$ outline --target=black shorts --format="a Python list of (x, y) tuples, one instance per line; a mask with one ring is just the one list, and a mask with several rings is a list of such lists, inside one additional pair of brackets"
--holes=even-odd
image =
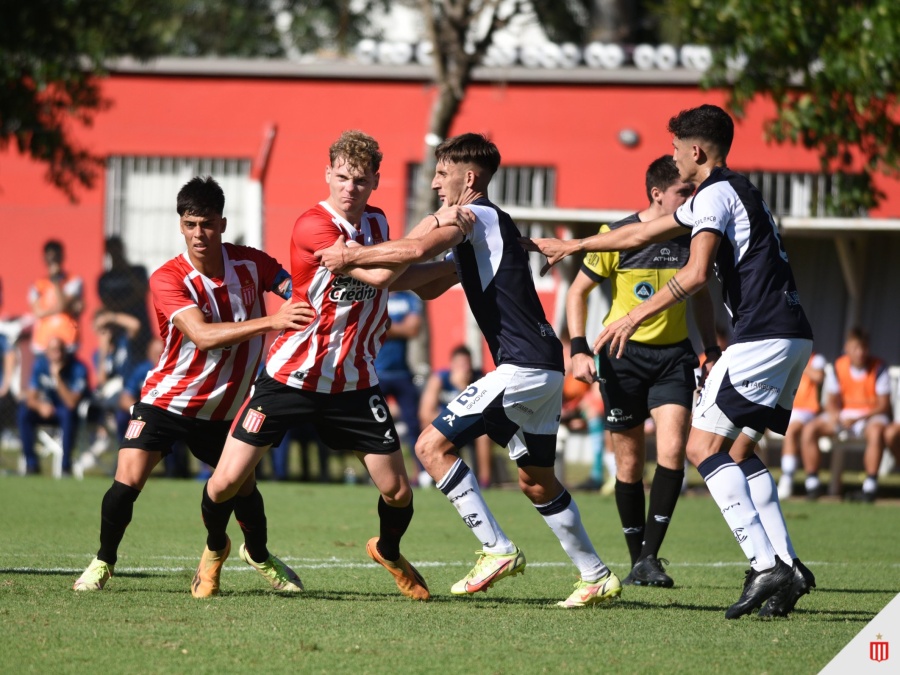
[(700, 365), (689, 339), (674, 345), (657, 346), (628, 341), (624, 355), (620, 358), (610, 357), (605, 347), (598, 356), (600, 385), (606, 413), (606, 427), (613, 431), (631, 429), (640, 425), (649, 417), (650, 411), (665, 404), (677, 404), (691, 410), (696, 386), (695, 369)]
[(171, 453), (173, 444), (179, 440), (186, 443), (191, 453), (200, 460), (215, 467), (221, 455), (232, 421), (218, 421), (204, 420), (188, 417), (167, 411), (155, 406), (138, 402), (133, 408), (131, 419), (120, 448), (134, 448), (150, 451), (160, 451), (164, 457)]
[(360, 390), (332, 394), (306, 391), (285, 385), (262, 373), (254, 384), (249, 401), (245, 403), (233, 424), (231, 433), (236, 439), (256, 447), (279, 444), (287, 430), (301, 422), (308, 422), (314, 425), (322, 440), (331, 449), (339, 451), (358, 451), (374, 454), (389, 454), (400, 449), (398, 437), (388, 406), (378, 386)]

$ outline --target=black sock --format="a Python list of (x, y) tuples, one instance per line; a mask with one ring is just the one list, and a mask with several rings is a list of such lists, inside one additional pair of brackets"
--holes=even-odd
[(380, 536), (377, 546), (379, 552), (386, 560), (395, 561), (400, 558), (400, 540), (408, 528), (413, 516), (413, 502), (411, 497), (409, 504), (403, 507), (394, 507), (387, 504), (380, 495), (377, 508), (380, 521)]
[(645, 499), (643, 481), (639, 481), (635, 483), (625, 483), (616, 478), (615, 491), (616, 503), (633, 567), (639, 558), (643, 542), (645, 517)]
[(212, 551), (220, 551), (226, 547), (227, 539), (227, 525), (234, 507), (234, 498), (219, 504), (215, 503), (208, 495), (207, 484), (204, 484), (201, 506), (203, 521), (208, 533), (207, 538), (207, 548)]
[(649, 507), (644, 536), (644, 543), (640, 554), (641, 558), (651, 555), (657, 556), (671, 520), (681, 489), (684, 477), (684, 470), (672, 470), (657, 464), (649, 496)]
[(98, 559), (110, 565), (114, 565), (117, 561), (117, 549), (132, 518), (134, 504), (141, 491), (115, 480), (102, 499), (101, 514), (100, 548), (97, 554)]
[(254, 487), (254, 491), (246, 497), (236, 496), (234, 502), (234, 513), (244, 536), (245, 546), (250, 556), (254, 562), (263, 563), (267, 561), (269, 557), (267, 546), (267, 523), (262, 496), (257, 487)]

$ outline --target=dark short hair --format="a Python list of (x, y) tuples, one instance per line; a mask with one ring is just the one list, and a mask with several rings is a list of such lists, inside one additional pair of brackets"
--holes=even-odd
[(467, 133), (446, 139), (436, 147), (435, 154), (436, 160), (456, 164), (474, 164), (488, 172), (491, 177), (496, 172), (501, 162), (501, 156), (495, 144), (482, 134)]
[(224, 211), (225, 199), (224, 193), (220, 185), (210, 176), (198, 176), (189, 180), (180, 190), (177, 196), (177, 212), (179, 216), (190, 215), (208, 217), (213, 215), (222, 216)]
[(52, 251), (58, 254), (61, 260), (64, 252), (63, 244), (58, 240), (52, 239), (45, 242), (43, 249), (44, 255)]
[(869, 333), (863, 328), (859, 326), (855, 326), (849, 330), (846, 337), (846, 341), (854, 340), (859, 342), (863, 345), (868, 346), (870, 341)]
[(665, 155), (653, 161), (647, 169), (645, 176), (645, 184), (648, 201), (652, 201), (651, 191), (654, 187), (664, 191), (680, 180), (679, 172), (671, 155)]
[(734, 135), (734, 122), (728, 113), (718, 106), (705, 104), (695, 108), (683, 110), (669, 120), (667, 130), (679, 139), (698, 139), (709, 143), (717, 148), (724, 159), (730, 150)]
[(452, 350), (450, 357), (451, 361), (455, 356), (465, 356), (471, 359), (472, 356), (471, 351), (467, 346), (463, 345), (459, 345)]

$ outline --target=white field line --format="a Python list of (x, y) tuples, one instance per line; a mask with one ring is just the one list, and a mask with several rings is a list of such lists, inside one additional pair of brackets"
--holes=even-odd
[[(282, 560), (289, 563), (293, 569), (354, 569), (378, 568), (379, 564), (354, 559), (282, 557)], [(127, 563), (121, 563), (116, 565), (121, 573), (174, 572), (194, 571), (195, 565), (150, 565), (132, 566)], [(5, 567), (0, 563), (0, 573), (80, 573), (84, 568), (56, 567)], [(747, 567), (747, 562), (717, 561), (719, 562), (697, 562), (671, 563), (669, 567), (700, 568)], [(884, 566), (892, 568), (900, 568), (900, 563), (863, 563), (813, 561), (806, 563), (812, 567), (831, 566)], [(419, 568), (468, 567), (473, 563), (469, 561), (411, 561)], [(530, 568), (564, 568), (573, 566), (570, 562), (543, 562), (538, 561), (527, 563)], [(189, 561), (193, 563), (197, 558), (185, 556), (146, 556), (146, 560)], [(229, 571), (255, 571), (248, 565), (232, 564), (224, 567)], [(91, 555), (64, 554), (55, 557), (70, 557), (90, 561)], [(2, 558), (32, 558), (25, 554), (5, 554)], [(608, 564), (615, 569), (628, 567), (626, 563), (613, 562)]]

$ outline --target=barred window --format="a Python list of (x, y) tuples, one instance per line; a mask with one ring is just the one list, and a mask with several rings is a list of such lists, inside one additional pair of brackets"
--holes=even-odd
[(179, 231), (176, 209), (176, 197), (179, 190), (191, 177), (211, 174), (222, 187), (225, 194), (225, 216), (229, 220), (224, 240), (242, 244), (246, 234), (247, 210), (250, 206), (247, 196), (251, 163), (249, 159), (231, 158), (200, 158), (129, 156), (114, 156), (109, 158), (106, 173), (105, 236), (117, 235), (122, 238), (129, 259), (141, 262), (150, 274), (161, 265), (184, 250), (184, 240)]
[[(824, 217), (849, 214), (837, 214), (832, 207), (832, 201), (837, 195), (840, 187), (851, 187), (854, 181), (860, 180), (859, 176), (852, 174), (830, 174), (787, 172), (752, 171), (740, 171), (747, 176), (751, 182), (759, 188), (765, 200), (774, 216), (811, 217)], [(859, 217), (867, 214), (859, 212)]]

